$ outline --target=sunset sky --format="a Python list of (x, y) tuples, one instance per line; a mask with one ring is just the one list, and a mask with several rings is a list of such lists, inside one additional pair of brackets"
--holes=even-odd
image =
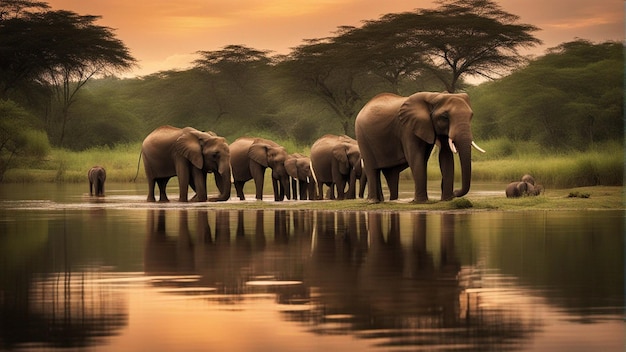
[[(139, 61), (139, 67), (127, 75), (144, 75), (162, 70), (187, 68), (197, 56), (195, 52), (201, 50), (218, 50), (227, 45), (236, 44), (283, 54), (303, 43), (304, 39), (321, 38), (331, 35), (340, 26), (346, 25), (359, 26), (363, 20), (377, 19), (384, 14), (411, 11), (417, 8), (432, 8), (437, 6), (432, 0), (242, 0), (162, 0), (140, 1), (116, 0), (48, 0), (48, 4), (55, 10), (70, 10), (82, 15), (98, 15), (103, 17), (96, 23), (113, 28), (117, 36), (131, 50), (131, 54)], [(507, 12), (520, 16), (520, 22), (535, 25), (542, 29), (534, 34), (545, 43), (531, 53), (537, 55), (542, 54), (546, 49), (576, 38), (588, 39), (596, 42), (624, 39), (624, 0), (499, 0), (499, 5)]]

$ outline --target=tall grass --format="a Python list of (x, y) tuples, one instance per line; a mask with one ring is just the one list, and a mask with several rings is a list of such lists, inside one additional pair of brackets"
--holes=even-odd
[[(472, 181), (499, 182), (507, 182), (518, 180), (525, 174), (532, 174), (539, 184), (552, 188), (566, 188), (601, 185), (610, 186), (623, 185), (624, 171), (624, 151), (620, 143), (605, 143), (597, 146), (592, 150), (582, 152), (576, 151), (555, 153), (543, 150), (537, 146), (529, 143), (516, 143), (501, 139), (481, 143), (481, 147), (487, 150), (487, 154), (473, 153)], [(88, 169), (95, 165), (102, 165), (107, 171), (107, 180), (114, 182), (129, 182), (136, 176), (138, 159), (141, 147), (140, 142), (109, 147), (100, 147), (78, 152), (61, 149), (55, 149), (43, 160), (23, 162), (20, 167), (6, 171), (4, 182), (86, 182)], [(286, 147), (289, 152), (299, 152), (309, 156), (310, 147), (298, 145), (289, 139), (274, 139), (280, 144)], [(428, 169), (428, 178), (432, 180), (441, 179), (436, 154), (430, 157)], [(142, 163), (139, 167), (138, 182), (146, 181)], [(402, 175), (402, 179), (412, 179), (409, 170), (405, 170)], [(456, 178), (461, 178), (457, 159)]]
[[(603, 185), (608, 186), (623, 185), (624, 175), (624, 149), (619, 143), (604, 143), (586, 152), (575, 151), (564, 153), (560, 153), (543, 150), (531, 145), (517, 145), (508, 151), (508, 155), (496, 159), (486, 155), (478, 155), (474, 164), (472, 176), (476, 180), (508, 182), (518, 180), (525, 174), (532, 174), (537, 181), (545, 186), (563, 188)], [(506, 145), (506, 142), (496, 141), (489, 144), (493, 146)]]

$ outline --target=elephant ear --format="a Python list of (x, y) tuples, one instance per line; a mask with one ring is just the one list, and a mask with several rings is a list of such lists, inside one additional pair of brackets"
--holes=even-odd
[(253, 143), (250, 147), (248, 151), (248, 155), (250, 159), (260, 164), (265, 167), (268, 167), (269, 165), (267, 154), (270, 147), (268, 144), (260, 143)]
[(187, 159), (198, 169), (202, 169), (204, 162), (202, 152), (202, 148), (200, 141), (199, 134), (203, 133), (190, 127), (187, 127), (182, 130), (182, 134), (179, 136), (174, 144), (174, 148), (177, 154), (184, 156)]
[(293, 178), (298, 179), (297, 159), (295, 158), (288, 158), (284, 163), (286, 171), (289, 176)]
[(332, 150), (333, 157), (339, 162), (339, 169), (340, 173), (345, 175), (349, 173), (349, 165), (348, 156), (346, 152), (346, 146), (343, 145), (345, 144), (339, 144), (335, 146), (334, 146)]
[(398, 114), (398, 119), (403, 127), (412, 131), (418, 137), (430, 144), (435, 143), (435, 131), (431, 119), (431, 113), (436, 102), (438, 94), (436, 93), (426, 93), (422, 92), (411, 95), (407, 98), (400, 108)]

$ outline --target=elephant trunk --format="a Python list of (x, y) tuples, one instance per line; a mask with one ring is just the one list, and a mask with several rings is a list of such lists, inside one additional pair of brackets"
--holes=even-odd
[(288, 174), (280, 179), (282, 187), (283, 187), (284, 191), (284, 195), (288, 200), (291, 199), (291, 194), (290, 183)]
[(472, 167), (471, 163), (472, 143), (472, 139), (470, 134), (461, 138), (457, 138), (453, 141), (458, 152), (460, 162), (461, 172), (461, 188), (454, 191), (454, 197), (461, 197), (465, 195), (469, 192), (471, 183), (471, 177)]
[(219, 195), (215, 197), (210, 198), (209, 201), (226, 201), (230, 199), (231, 191), (232, 178), (232, 174), (230, 166), (230, 161), (221, 164), (219, 168), (215, 173), (215, 180)]

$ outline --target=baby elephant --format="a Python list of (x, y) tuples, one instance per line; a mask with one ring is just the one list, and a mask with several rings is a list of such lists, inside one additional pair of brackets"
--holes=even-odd
[(526, 196), (534, 196), (538, 195), (543, 191), (543, 187), (540, 185), (535, 185), (535, 179), (530, 175), (527, 174), (522, 177), (522, 182), (511, 182), (507, 187), (505, 193), (508, 198), (514, 198)]
[(104, 197), (104, 185), (106, 178), (106, 172), (104, 168), (100, 166), (94, 166), (88, 171), (88, 175), (90, 192), (90, 196), (93, 196), (95, 190), (95, 195), (99, 197)]

